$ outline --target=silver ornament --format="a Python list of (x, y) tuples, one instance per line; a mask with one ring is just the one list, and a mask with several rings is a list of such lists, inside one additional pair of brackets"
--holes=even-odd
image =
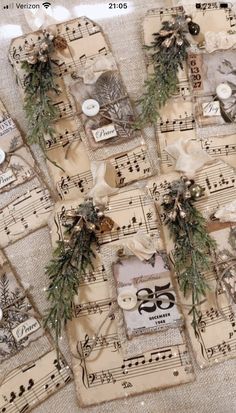
[(197, 184), (193, 184), (190, 189), (191, 195), (197, 197), (199, 197), (201, 194), (202, 190), (201, 186)]
[(166, 204), (168, 204), (172, 202), (172, 200), (171, 196), (166, 194), (166, 195), (163, 196), (163, 202)]
[(183, 39), (179, 38), (176, 40), (176, 44), (179, 46), (182, 46), (183, 44)]
[(90, 222), (88, 222), (87, 225), (86, 224), (88, 230), (94, 231), (96, 227), (95, 224), (94, 224)]

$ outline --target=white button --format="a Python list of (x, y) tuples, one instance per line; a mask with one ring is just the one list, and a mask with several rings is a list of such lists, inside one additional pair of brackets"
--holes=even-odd
[(120, 307), (125, 310), (131, 310), (136, 307), (137, 301), (137, 289), (134, 287), (126, 287), (119, 291), (119, 292), (117, 300)]
[(216, 93), (219, 99), (223, 99), (222, 100), (230, 98), (232, 94), (232, 90), (230, 86), (229, 85), (225, 83), (220, 83), (216, 88)]
[(6, 157), (5, 153), (1, 148), (0, 150), (0, 164), (1, 164), (5, 161), (5, 157)]
[(3, 312), (1, 308), (0, 309), (0, 322), (2, 320), (3, 316)]
[(100, 107), (99, 103), (96, 100), (92, 99), (88, 99), (84, 101), (82, 105), (82, 110), (84, 114), (91, 117), (97, 115), (99, 113)]

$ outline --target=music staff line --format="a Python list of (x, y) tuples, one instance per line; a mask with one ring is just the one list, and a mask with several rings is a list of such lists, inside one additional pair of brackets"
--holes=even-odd
[(101, 283), (108, 281), (108, 277), (106, 273), (106, 271), (104, 265), (102, 265), (93, 270), (87, 272), (83, 275), (81, 275), (81, 279), (80, 286), (85, 286), (89, 284), (90, 285), (94, 284)]
[(112, 352), (116, 352), (117, 351), (121, 348), (121, 344), (119, 339), (118, 338), (117, 334), (108, 334), (106, 335), (101, 335), (97, 337), (96, 343), (95, 347), (94, 347), (91, 352), (91, 345), (95, 344), (94, 343), (94, 340), (88, 337), (87, 336), (85, 340), (80, 342), (80, 343), (84, 357), (88, 353), (99, 352), (99, 351), (105, 349), (103, 348), (109, 349), (113, 349)]
[(185, 366), (189, 363), (183, 361), (181, 357), (181, 352), (180, 350), (174, 355), (170, 349), (164, 350), (158, 349), (158, 350), (138, 356), (133, 358), (125, 359), (120, 367), (110, 368), (112, 369), (106, 370), (96, 371), (88, 374), (87, 378), (89, 387), (96, 387), (104, 384), (113, 383), (127, 379), (135, 378), (141, 376), (145, 376), (159, 372), (171, 369), (177, 369), (181, 367)]
[(86, 21), (82, 23), (84, 24), (78, 23), (76, 30), (75, 28), (71, 29), (69, 25), (65, 25), (63, 30), (59, 31), (60, 35), (61, 35), (66, 38), (67, 42), (72, 42), (79, 39), (89, 37), (101, 32), (99, 27), (93, 23), (89, 21)]
[[(69, 43), (79, 39), (88, 37), (98, 33), (100, 33), (100, 28), (92, 23), (87, 21), (84, 24), (78, 23), (77, 29), (69, 27), (74, 25), (72, 21), (70, 25), (66, 25), (64, 26), (64, 30), (58, 30), (58, 34), (64, 37)], [(24, 46), (27, 45), (35, 45), (35, 46), (39, 45), (43, 38), (39, 35), (37, 38), (31, 38), (27, 37), (23, 43), (16, 49), (14, 46), (10, 53), (11, 58), (17, 62), (22, 60), (26, 56), (26, 52), (24, 52)]]
[[(24, 413), (30, 409), (34, 405), (36, 401), (42, 400), (42, 396), (46, 393), (51, 393), (52, 390), (59, 387), (63, 384), (67, 383), (72, 380), (68, 373), (68, 369), (64, 368), (62, 372), (58, 373), (56, 368), (53, 370), (35, 384), (33, 380), (29, 380), (29, 384), (27, 390), (25, 388), (24, 386), (20, 386), (20, 391), (17, 395), (13, 390), (10, 394), (10, 398), (8, 402), (4, 405), (0, 407), (0, 413)], [(56, 380), (60, 379), (60, 381)]]
[(161, 120), (156, 123), (156, 128), (158, 132), (163, 133), (168, 133), (178, 131), (185, 131), (194, 130), (196, 127), (196, 122), (194, 117), (192, 114), (190, 115), (182, 118), (181, 116), (178, 118), (171, 120), (164, 120), (166, 121)]
[(69, 132), (68, 130), (63, 134), (59, 134), (53, 138), (47, 139), (45, 140), (46, 148), (47, 151), (53, 150), (61, 147), (64, 148), (72, 142), (81, 141), (81, 139), (80, 135), (78, 131), (73, 131)]
[[(223, 322), (226, 323), (226, 318), (234, 329), (236, 325), (236, 321), (231, 306), (225, 306), (220, 309), (222, 313), (217, 309), (211, 308), (208, 310), (204, 311), (201, 316), (201, 320), (199, 326), (200, 330), (202, 330), (208, 327), (210, 327)], [(235, 331), (236, 333), (236, 328)]]
[(222, 343), (215, 345), (211, 347), (206, 347), (205, 349), (208, 360), (214, 357), (214, 359), (224, 358), (226, 356), (230, 353), (231, 354), (236, 354), (236, 338), (235, 338), (231, 340), (223, 341)]
[(112, 304), (112, 302), (109, 298), (105, 298), (107, 299), (104, 299), (93, 301), (88, 302), (80, 304), (75, 304), (74, 307), (74, 318), (78, 318), (86, 316), (93, 314), (101, 314), (105, 312), (105, 313), (109, 311)]
[(216, 157), (225, 156), (236, 155), (236, 146), (235, 144), (217, 145), (211, 145), (209, 142), (201, 140), (201, 145), (202, 149), (208, 153), (210, 155)]
[[(144, 175), (150, 176), (151, 170), (149, 162), (148, 152), (146, 150), (142, 149), (136, 152), (119, 155), (109, 160), (111, 164), (114, 168), (116, 173), (119, 186), (121, 186), (125, 184), (126, 175), (140, 172)], [(63, 199), (63, 196), (68, 194), (72, 189), (77, 188), (82, 194), (86, 194), (92, 187), (93, 181), (92, 175), (90, 170), (87, 170), (72, 176), (63, 176), (60, 181), (56, 183), (57, 190), (61, 198)]]
[[(0, 231), (3, 231), (10, 235), (9, 228), (22, 222), (26, 229), (28, 225), (25, 219), (33, 215), (36, 217), (52, 210), (52, 202), (49, 195), (48, 190), (44, 189), (40, 189), (34, 188), (25, 195), (21, 196), (16, 200), (8, 206), (5, 207), (0, 210)], [(27, 201), (32, 198), (31, 193), (36, 193), (37, 197), (32, 203), (28, 204)], [(41, 195), (42, 192), (42, 197), (37, 195)], [(22, 204), (22, 207), (18, 207)], [(23, 204), (26, 203), (26, 206)]]
[(148, 234), (154, 232), (158, 231), (158, 227), (157, 223), (156, 218), (152, 217), (154, 218), (147, 220), (145, 216), (143, 221), (141, 217), (140, 220), (136, 220), (135, 214), (130, 220), (129, 218), (129, 223), (120, 227), (118, 227), (113, 230), (113, 229), (109, 232), (103, 233), (102, 231), (96, 235), (98, 235), (98, 237), (100, 245), (104, 245), (104, 244), (120, 240), (134, 235), (139, 231), (141, 230)]

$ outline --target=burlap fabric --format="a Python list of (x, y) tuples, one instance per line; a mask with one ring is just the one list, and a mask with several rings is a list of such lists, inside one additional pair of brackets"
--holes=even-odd
[[(171, 412), (186, 413), (232, 413), (236, 411), (236, 386), (235, 382), (236, 370), (236, 364), (235, 359), (202, 371), (195, 365), (197, 378), (196, 382), (178, 387), (105, 404), (101, 406), (85, 409), (80, 409), (77, 404), (73, 382), (54, 395), (41, 405), (35, 409), (35, 413), (75, 413), (79, 412), (90, 413), (111, 413), (115, 412), (124, 413), (167, 413)], [(108, 37), (115, 57), (119, 63), (121, 74), (131, 97), (135, 99), (139, 96), (145, 76), (145, 65), (141, 37), (141, 23), (146, 10), (163, 5), (161, 1), (153, 0), (138, 0), (128, 1), (128, 12), (118, 14), (118, 10), (108, 9), (108, 1), (102, 3), (98, 0), (83, 1), (71, 0), (58, 0), (55, 4), (65, 6), (70, 9), (72, 17), (75, 17), (73, 6), (81, 6), (81, 14), (86, 15), (99, 23)], [(48, 283), (44, 273), (44, 267), (50, 257), (50, 235), (47, 229), (40, 230), (21, 241), (6, 249), (6, 254), (17, 271), (23, 282), (29, 283), (33, 286), (32, 295), (39, 310), (43, 312), (46, 307), (45, 295), (42, 288)], [(12, 116), (18, 123), (22, 131), (26, 131), (26, 124), (22, 109), (22, 103), (12, 70), (7, 59), (7, 55), (11, 37), (9, 33), (11, 29), (10, 25), (15, 25), (15, 29), (21, 29), (23, 33), (30, 31), (25, 19), (23, 10), (15, 8), (11, 10), (2, 10), (0, 18), (1, 50), (0, 56), (1, 62), (0, 92), (1, 98)], [(61, 347), (68, 361), (71, 361), (65, 336), (61, 342)], [(6, 201), (2, 195), (0, 201), (1, 207)], [(16, 31), (15, 36), (22, 34)]]

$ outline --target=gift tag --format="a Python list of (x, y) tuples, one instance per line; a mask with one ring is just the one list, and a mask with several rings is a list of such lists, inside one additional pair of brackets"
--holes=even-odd
[(140, 261), (137, 257), (133, 256), (127, 258), (121, 259), (113, 265), (113, 271), (117, 286), (118, 304), (123, 311), (123, 315), (127, 331), (128, 337), (149, 333), (157, 332), (164, 329), (175, 328), (181, 324), (181, 315), (176, 305), (176, 294), (172, 284), (170, 271), (164, 259), (165, 255), (156, 254), (153, 259), (154, 263), (150, 263), (146, 261)]
[[(56, 62), (54, 69), (55, 79), (62, 93), (53, 96), (55, 106), (58, 110), (58, 118), (53, 125), (55, 136), (45, 136), (45, 144), (48, 157), (62, 168), (60, 169), (48, 161), (48, 163), (55, 186), (60, 196), (72, 199), (79, 195), (84, 195), (91, 187), (90, 159), (95, 160), (111, 158), (116, 169), (117, 184), (121, 186), (152, 175), (157, 162), (155, 152), (149, 150), (141, 136), (140, 132), (136, 132), (132, 126), (134, 119), (134, 112), (109, 46), (101, 29), (97, 24), (86, 17), (82, 17), (69, 21), (61, 23), (56, 25), (57, 32), (64, 41), (66, 48), (63, 53), (58, 49), (53, 57)], [(43, 34), (40, 30), (13, 40), (9, 50), (9, 58), (16, 73), (19, 85), (24, 92), (24, 72), (21, 63), (26, 57), (26, 45), (38, 44), (42, 40)], [(77, 104), (69, 91), (69, 85), (78, 83)], [(81, 139), (85, 145), (88, 154), (81, 149)], [(93, 106), (86, 103), (92, 100)], [(119, 147), (119, 142), (124, 142)], [(52, 26), (52, 31), (56, 28)], [(79, 120), (77, 117), (79, 111)]]
[(25, 182), (31, 180), (35, 176), (34, 167), (34, 159), (23, 141), (19, 131), (7, 112), (1, 101), (0, 102), (0, 111), (2, 120), (0, 123), (0, 193), (11, 189)]
[(96, 142), (100, 142), (100, 141), (109, 139), (117, 136), (117, 132), (115, 126), (112, 124), (108, 124), (110, 125), (106, 125), (100, 128), (95, 129), (93, 130), (92, 128), (92, 133)]
[(1, 267), (0, 265), (0, 314), (1, 318), (0, 327), (0, 341), (1, 345), (0, 360), (1, 361), (14, 355), (29, 345), (31, 341), (38, 339), (45, 334), (44, 330), (39, 319), (39, 315), (36, 313), (27, 293), (18, 281), (7, 260), (6, 259)]
[(219, 101), (210, 102), (206, 102), (202, 104), (203, 112), (203, 116), (220, 116), (220, 106)]
[(16, 180), (16, 178), (11, 168), (10, 167), (7, 171), (7, 172), (0, 174), (0, 189), (8, 185)]

